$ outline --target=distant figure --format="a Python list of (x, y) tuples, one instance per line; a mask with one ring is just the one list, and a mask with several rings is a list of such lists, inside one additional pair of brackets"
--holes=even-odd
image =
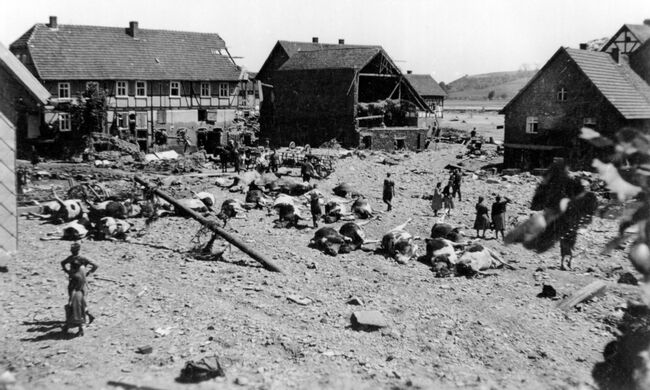
[(572, 266), (573, 250), (577, 240), (577, 232), (575, 231), (568, 232), (561, 237), (559, 242), (560, 246), (561, 257), (561, 261), (560, 270), (566, 270), (564, 263), (566, 257), (568, 257), (567, 266), (570, 270)]
[[(474, 224), (474, 228), (477, 233), (477, 238), (481, 237), (486, 239), (486, 230), (490, 228), (490, 221), (488, 215), (488, 208), (483, 204), (484, 198), (479, 195), (478, 202), (475, 207), (476, 209), (476, 218)], [(480, 230), (484, 231), (483, 232), (482, 236), (478, 235)]]
[(506, 204), (512, 201), (509, 198), (505, 197), (505, 200), (502, 201), (500, 196), (497, 195), (491, 209), (491, 215), (494, 233), (497, 240), (500, 232), (503, 240), (504, 239)]
[(387, 211), (392, 211), (392, 200), (395, 194), (395, 184), (390, 178), (392, 174), (388, 173), (387, 174), (383, 184), (383, 200), (387, 205)]
[(442, 183), (438, 182), (435, 187), (433, 195), (431, 205), (432, 210), (433, 208), (434, 216), (438, 217), (438, 211), (443, 208), (443, 197), (441, 192), (442, 190), (441, 184)]
[(477, 134), (475, 126), (472, 131), (470, 133), (470, 138), (475, 138)]
[(446, 211), (447, 216), (451, 216), (451, 211), (454, 207), (453, 198), (452, 200), (451, 193), (451, 183), (449, 183), (443, 188), (442, 193), (443, 208), (447, 210)]
[(452, 198), (455, 198), (457, 194), (458, 196), (458, 200), (462, 202), (461, 187), (462, 175), (460, 169), (455, 169), (452, 173), (450, 179), (452, 187)]
[(303, 180), (303, 182), (309, 182), (310, 180), (314, 175), (315, 170), (310, 158), (306, 158), (301, 167), (301, 173)]
[(310, 202), (310, 206), (314, 228), (318, 228), (318, 221), (321, 217), (323, 215), (320, 203), (320, 198), (316, 192), (312, 192), (311, 195)]
[(36, 167), (40, 161), (40, 157), (39, 156), (35, 145), (32, 145), (31, 148), (31, 165), (32, 163), (33, 167)]
[[(73, 243), (71, 246), (71, 255), (61, 262), (61, 266), (64, 272), (68, 273), (69, 279), (68, 288), (69, 300), (66, 306), (66, 324), (63, 329), (65, 333), (70, 326), (79, 326), (79, 331), (77, 335), (83, 335), (83, 331), (82, 324), (85, 323), (85, 316), (88, 315), (89, 323), (93, 322), (94, 318), (86, 309), (86, 304), (85, 297), (87, 293), (86, 277), (98, 269), (96, 264), (84, 257), (79, 255), (80, 247), (80, 243)], [(90, 271), (86, 272), (86, 267), (90, 267)]]
[(273, 149), (270, 155), (269, 160), (269, 170), (274, 173), (278, 173), (279, 158), (276, 149)]

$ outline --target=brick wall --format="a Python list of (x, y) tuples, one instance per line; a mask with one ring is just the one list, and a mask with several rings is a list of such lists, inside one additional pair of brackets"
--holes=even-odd
[(396, 139), (403, 139), (405, 148), (411, 150), (423, 150), (428, 130), (427, 128), (370, 128), (360, 130), (360, 142), (363, 146), (365, 137), (370, 137), (371, 144), (370, 148), (374, 150), (380, 150), (391, 151), (395, 150), (396, 143)]

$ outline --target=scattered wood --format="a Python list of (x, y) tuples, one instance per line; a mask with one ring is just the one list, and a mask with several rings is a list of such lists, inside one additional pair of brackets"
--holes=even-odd
[(125, 390), (161, 390), (163, 389), (146, 386), (141, 386), (127, 383), (118, 381), (108, 381), (107, 384), (108, 386), (119, 387)]
[(565, 311), (570, 309), (576, 305), (582, 302), (592, 298), (604, 292), (607, 285), (602, 281), (595, 281), (590, 284), (575, 292), (568, 297), (563, 300), (558, 304), (558, 308)]

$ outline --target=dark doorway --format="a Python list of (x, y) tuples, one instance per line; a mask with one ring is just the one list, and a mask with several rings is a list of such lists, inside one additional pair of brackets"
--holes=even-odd
[(395, 141), (395, 146), (396, 150), (401, 150), (405, 149), (405, 139), (403, 138), (396, 138)]
[(362, 141), (362, 143), (365, 149), (371, 149), (372, 147), (372, 137), (370, 136), (363, 136)]

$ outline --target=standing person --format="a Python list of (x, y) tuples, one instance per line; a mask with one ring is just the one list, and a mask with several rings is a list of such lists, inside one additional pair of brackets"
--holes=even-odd
[(37, 150), (35, 145), (31, 145), (31, 165), (32, 163), (33, 167), (36, 167), (40, 161), (40, 158)]
[(497, 240), (500, 232), (504, 240), (506, 204), (512, 201), (507, 197), (502, 201), (500, 196), (497, 195), (491, 209), (491, 215), (494, 233)]
[(303, 163), (302, 167), (301, 168), (301, 173), (303, 180), (303, 182), (309, 182), (312, 176), (313, 178), (314, 174), (314, 167), (311, 161), (311, 158), (307, 157)]
[(279, 160), (276, 149), (274, 148), (271, 153), (269, 163), (269, 168), (271, 172), (275, 173), (279, 172), (278, 171)]
[(395, 185), (394, 181), (390, 179), (391, 175), (390, 173), (387, 173), (386, 178), (383, 184), (383, 200), (387, 205), (387, 211), (392, 211), (392, 200), (395, 194), (395, 188), (394, 190)]
[(320, 203), (320, 198), (316, 192), (311, 192), (310, 206), (312, 217), (314, 228), (318, 228), (318, 221), (321, 217), (323, 215)]
[(479, 238), (479, 231), (482, 230), (483, 232), (482, 238), (486, 238), (485, 234), (487, 229), (489, 229), (490, 225), (490, 221), (488, 215), (488, 208), (483, 204), (484, 198), (479, 195), (478, 202), (475, 207), (476, 209), (476, 218), (474, 224), (474, 228), (477, 233), (477, 238)]
[(443, 208), (447, 210), (446, 212), (447, 216), (451, 216), (451, 211), (454, 207), (453, 199), (451, 195), (451, 181), (443, 188), (442, 193)]
[(234, 165), (234, 169), (237, 174), (239, 174), (241, 168), (239, 154), (239, 150), (236, 145), (233, 145), (233, 147), (231, 150), (231, 160), (233, 161)]
[[(80, 249), (80, 244), (75, 242), (71, 246), (71, 256), (69, 256), (61, 262), (61, 267), (69, 276), (68, 290), (69, 298), (68, 307), (66, 307), (66, 324), (63, 330), (67, 333), (68, 325), (79, 326), (79, 335), (83, 335), (81, 324), (85, 323), (85, 316), (87, 313), (90, 323), (94, 322), (94, 318), (91, 314), (87, 312), (85, 305), (85, 297), (87, 293), (87, 289), (86, 276), (97, 271), (98, 267), (95, 263), (84, 257), (79, 255)], [(86, 267), (90, 267), (90, 270), (86, 272)]]
[(451, 176), (452, 192), (452, 198), (455, 198), (457, 193), (458, 197), (458, 201), (462, 201), (461, 190), (461, 185), (462, 177), (461, 170), (459, 169), (455, 169)]
[(248, 168), (247, 163), (247, 158), (246, 151), (243, 149), (241, 149), (238, 156), (239, 162), (239, 168), (244, 170), (244, 172), (247, 171)]
[(438, 211), (443, 208), (443, 197), (441, 193), (442, 189), (441, 188), (441, 184), (439, 181), (436, 185), (432, 198), (431, 206), (434, 212), (434, 216), (438, 217)]

